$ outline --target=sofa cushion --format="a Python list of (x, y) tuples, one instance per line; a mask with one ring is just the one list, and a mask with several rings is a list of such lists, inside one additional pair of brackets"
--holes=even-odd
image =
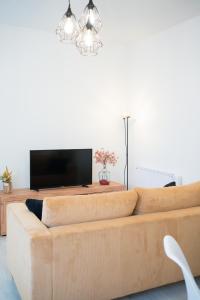
[(132, 215), (138, 198), (138, 196), (135, 190), (129, 191), (117, 192), (86, 195), (66, 196), (58, 197), (53, 197), (45, 198), (43, 202), (42, 222), (49, 227), (59, 226), (78, 223), (101, 220), (112, 219), (116, 218), (125, 217)]
[(33, 199), (27, 199), (25, 202), (26, 205), (29, 210), (30, 211), (36, 215), (39, 219), (40, 221), (42, 217), (42, 210), (43, 204), (43, 200)]
[(176, 186), (176, 182), (174, 181), (170, 182), (167, 184), (163, 186), (166, 187)]
[(168, 211), (193, 207), (200, 206), (200, 181), (192, 184), (181, 186), (172, 187), (164, 188), (149, 188), (151, 189), (143, 188), (136, 188), (138, 195), (138, 200), (135, 211), (136, 214), (142, 214)]

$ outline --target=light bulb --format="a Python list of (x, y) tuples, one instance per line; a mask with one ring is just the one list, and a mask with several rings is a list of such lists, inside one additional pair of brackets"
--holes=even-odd
[(94, 26), (95, 24), (95, 16), (93, 12), (93, 9), (89, 9), (89, 13), (88, 18), (89, 23)]
[(72, 18), (67, 17), (65, 22), (64, 29), (65, 33), (69, 35), (72, 34), (74, 29), (74, 25), (71, 19)]
[(93, 37), (92, 32), (89, 28), (84, 34), (83, 39), (85, 43), (86, 47), (91, 47), (93, 42)]

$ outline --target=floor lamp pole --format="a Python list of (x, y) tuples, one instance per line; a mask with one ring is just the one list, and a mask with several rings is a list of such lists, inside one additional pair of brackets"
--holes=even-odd
[(127, 142), (126, 151), (126, 155), (127, 169), (127, 191), (129, 187), (128, 184), (128, 157), (129, 159), (128, 154), (128, 149), (129, 151), (128, 147), (129, 143), (128, 145), (128, 130), (129, 128), (128, 127), (129, 123), (128, 125), (129, 117), (127, 117), (126, 121), (127, 119)]
[(126, 161), (124, 171), (124, 184), (126, 184), (127, 191), (129, 187), (128, 176), (128, 167), (129, 151), (128, 153), (129, 149), (128, 147), (129, 145), (129, 141), (128, 137), (129, 133), (129, 121), (130, 115), (129, 117), (128, 115), (123, 117), (124, 122), (125, 136), (125, 140), (126, 156)]

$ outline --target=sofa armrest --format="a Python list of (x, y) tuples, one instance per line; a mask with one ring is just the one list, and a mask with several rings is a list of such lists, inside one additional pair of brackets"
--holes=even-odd
[(15, 204), (11, 204), (7, 206), (7, 254), (8, 266), (14, 278), (16, 285), (23, 300), (52, 300), (52, 244), (51, 235), (49, 231), (36, 216), (27, 209), (24, 203), (17, 203)]

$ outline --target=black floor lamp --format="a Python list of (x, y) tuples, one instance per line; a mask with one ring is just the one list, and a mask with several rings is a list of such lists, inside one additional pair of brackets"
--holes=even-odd
[(128, 150), (129, 150), (128, 147), (129, 143), (128, 145), (129, 140), (128, 142), (128, 137), (129, 131), (128, 133), (129, 125), (129, 121), (130, 117), (131, 116), (127, 115), (123, 117), (124, 125), (125, 141), (125, 146), (126, 156), (126, 160), (124, 170), (124, 184), (126, 185), (127, 191), (129, 187), (128, 180), (128, 157), (129, 159), (128, 153), (129, 155)]

